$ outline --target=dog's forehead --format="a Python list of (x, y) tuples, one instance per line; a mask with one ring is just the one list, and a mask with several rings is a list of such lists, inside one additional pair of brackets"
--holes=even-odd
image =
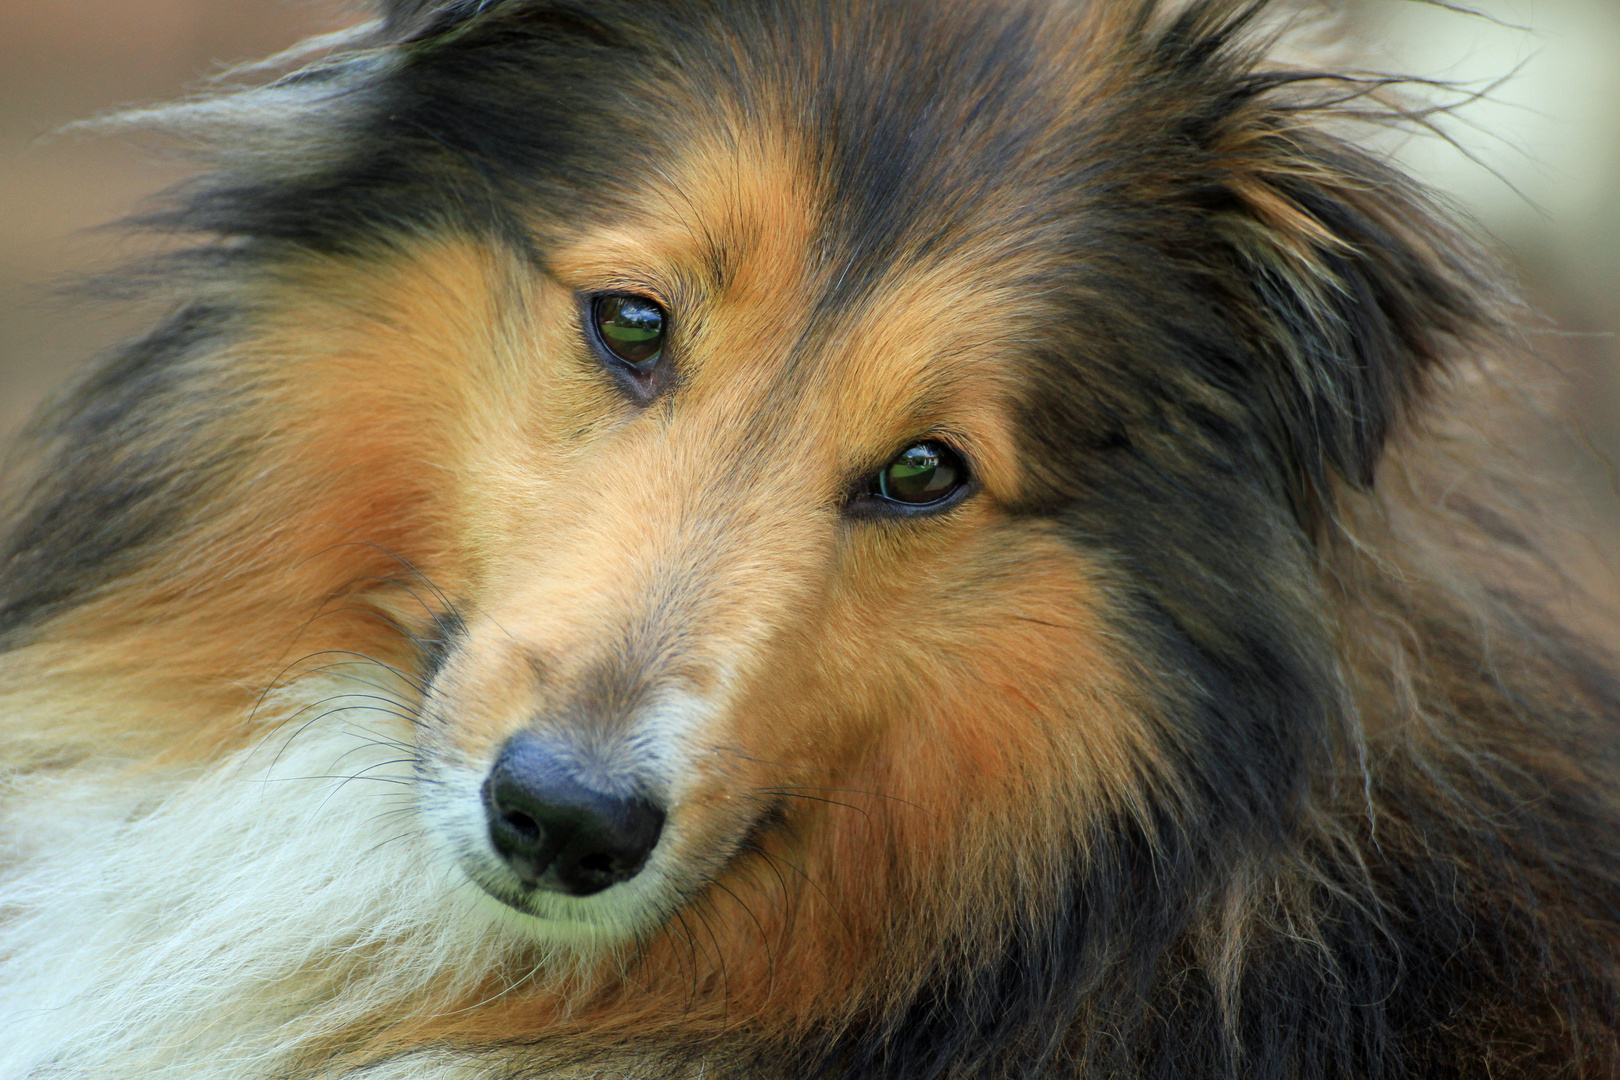
[(592, 218), (591, 236), (575, 235), (553, 252), (553, 266), (611, 276), (627, 256), (681, 265), (681, 275), (737, 298), (775, 293), (792, 281), (802, 302), (812, 300), (820, 325), (898, 282), (972, 266), (982, 279), (1035, 278), (1066, 260), (1082, 125), (1075, 121), (1109, 67), (1093, 40), (1100, 32), (1090, 6), (1008, 1), (965, 5), (896, 3), (834, 5), (830, 8), (726, 7), (724, 18), (662, 34), (661, 61), (624, 78), (587, 127), (606, 133), (591, 140), (591, 179), (565, 209), (571, 221)]
[[(754, 27), (734, 65), (713, 65), (712, 51), (685, 53), (623, 110), (626, 136), (602, 144), (614, 160), (606, 187), (543, 223), (548, 270), (577, 295), (623, 290), (653, 296), (674, 318), (670, 361), (682, 380), (673, 408), (732, 428), (767, 416), (779, 438), (781, 416), (794, 414), (794, 430), (857, 467), (929, 432), (960, 431), (984, 473), (1013, 457), (1009, 418), (1035, 379), (1029, 359), (1067, 321), (1077, 219), (1074, 174), (1087, 65), (1079, 7), (1008, 5), (879, 5), (906, 25), (871, 23), (872, 8), (851, 7), (852, 22), (810, 30), (779, 21)], [(948, 75), (963, 66), (977, 73), (970, 81)]]
[(824, 436), (853, 425), (879, 446), (968, 412), (983, 415), (1040, 302), (1034, 282), (1045, 257), (1036, 245), (1009, 244), (976, 207), (960, 206), (950, 242), (938, 242), (941, 218), (928, 219), (937, 243), (926, 245), (901, 221), (876, 248), (847, 226), (846, 197), (802, 140), (764, 127), (691, 143), (669, 164), (655, 171), (613, 219), (583, 229), (549, 256), (550, 272), (577, 293), (623, 289), (652, 293), (676, 321), (685, 400), (721, 397), (732, 410), (796, 411)]
[(816, 243), (823, 195), (815, 177), (780, 139), (763, 130), (743, 133), (741, 139), (710, 136), (687, 140), (680, 152), (651, 169), (606, 213), (573, 232), (547, 255), (549, 269), (570, 285), (626, 283), (639, 273), (667, 295), (681, 289), (740, 297), (775, 293), (785, 285), (802, 285), (813, 270), (809, 260)]
[(874, 321), (896, 329), (900, 320), (932, 325), (935, 336), (946, 328), (1024, 313), (1062, 258), (1030, 223), (1041, 214), (1038, 191), (980, 188), (977, 198), (919, 198), (917, 192), (855, 190), (815, 158), (814, 135), (760, 127), (692, 139), (619, 201), (612, 212), (574, 231), (546, 257), (551, 274), (578, 291), (645, 288), (673, 309), (687, 308), (711, 321), (734, 311), (768, 316), (772, 337), (797, 336), (801, 352), (874, 331)]

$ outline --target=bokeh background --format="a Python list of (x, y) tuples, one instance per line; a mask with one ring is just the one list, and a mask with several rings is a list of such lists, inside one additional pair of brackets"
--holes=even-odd
[(8, 443), (42, 398), (97, 352), (140, 329), (141, 314), (98, 303), (68, 302), (59, 289), (75, 275), (120, 264), (138, 255), (148, 241), (101, 227), (131, 211), (142, 199), (188, 175), (184, 163), (126, 138), (56, 133), (63, 125), (123, 107), (175, 99), (232, 64), (273, 54), (312, 34), (348, 25), (360, 17), (359, 7), (329, 0), (0, 0), (0, 443)]
[[(1537, 335), (1542, 350), (1567, 379), (1557, 405), (1613, 458), (1620, 445), (1620, 352), (1611, 333), (1620, 329), (1620, 0), (1464, 0), (1484, 14), (1474, 17), (1406, 0), (1339, 0), (1350, 41), (1365, 45), (1368, 66), (1438, 78), (1480, 90), (1507, 76), (1485, 99), (1462, 108), (1449, 126), (1461, 150), (1433, 137), (1393, 140), (1389, 148), (1429, 182), (1455, 196), (1508, 251), (1533, 302), (1561, 332)], [(45, 394), (94, 353), (140, 328), (131, 313), (102, 305), (71, 304), (54, 297), (53, 287), (71, 276), (137, 255), (145, 241), (98, 228), (186, 173), (185, 166), (124, 139), (50, 133), (69, 122), (125, 106), (174, 98), (231, 63), (276, 53), (308, 35), (348, 25), (361, 13), (340, 0), (0, 0), (0, 442), (8, 441)], [(1608, 483), (1601, 470), (1588, 470), (1584, 484)]]

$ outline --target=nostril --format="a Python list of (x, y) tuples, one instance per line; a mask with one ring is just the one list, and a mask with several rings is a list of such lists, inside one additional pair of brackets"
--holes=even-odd
[(484, 791), (490, 840), (495, 849), (528, 888), (545, 888), (580, 896), (593, 894), (639, 874), (657, 844), (665, 818), (664, 811), (644, 798), (610, 795), (582, 783), (569, 755), (534, 734), (521, 733), (507, 743), (486, 781)]
[(529, 816), (521, 812), (509, 809), (502, 812), (502, 818), (513, 831), (528, 840), (538, 841), (541, 834), (538, 824)]

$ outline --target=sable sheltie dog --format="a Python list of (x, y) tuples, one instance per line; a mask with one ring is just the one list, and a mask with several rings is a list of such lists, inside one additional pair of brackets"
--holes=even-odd
[(0, 582), (4, 795), (0, 919), (0, 1077), (1030, 1079), (1620, 1076), (1620, 668), (1537, 540), (1544, 514), (1469, 429), (1478, 402), (1513, 393), (1515, 305), (1488, 260), (1421, 187), (1351, 140), (1354, 119), (1426, 120), (1379, 81), (1275, 60), (1290, 19), (1245, 0), (387, 0), (373, 22), (313, 45), (281, 80), (133, 117), (212, 142), (214, 169), (140, 220), (200, 240), (120, 279), (170, 305), (153, 331), (100, 365), (38, 421), (38, 466), (12, 509)]

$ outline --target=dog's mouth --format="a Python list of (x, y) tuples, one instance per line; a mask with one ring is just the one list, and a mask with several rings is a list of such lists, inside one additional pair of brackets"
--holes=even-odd
[(569, 946), (607, 945), (648, 935), (709, 888), (783, 819), (770, 787), (779, 764), (742, 752), (749, 732), (734, 718), (730, 671), (713, 659), (701, 670), (690, 664), (675, 675), (640, 658), (578, 659), (560, 646), (542, 650), (496, 626), (484, 639), (475, 625), (434, 656), (416, 746), (416, 809), (438, 868), (484, 903), (483, 895), (534, 921), (507, 922), (521, 932)]
[(608, 944), (641, 934), (662, 919), (660, 913), (679, 903), (671, 895), (681, 892), (671, 879), (674, 860), (655, 842), (643, 857), (627, 859), (620, 853), (598, 850), (596, 838), (581, 840), (578, 833), (555, 840), (548, 839), (545, 827), (536, 825), (534, 837), (521, 848), (503, 850), (492, 842), (463, 846), (458, 863), (462, 874), (478, 889), (511, 910), (535, 921), (527, 930), (541, 938), (556, 939), (565, 944)]
[[(662, 793), (669, 787), (588, 768), (574, 752), (524, 733), (509, 740), (492, 766), (480, 774), (436, 764), (431, 753), (425, 756), (421, 806), (431, 833), (452, 857), (463, 878), (508, 909), (527, 917), (514, 924), (523, 932), (573, 949), (608, 945), (647, 935), (783, 822), (782, 812), (772, 801), (736, 798), (672, 800)], [(711, 802), (744, 812), (736, 817), (699, 812)]]
[(779, 816), (767, 810), (741, 830), (741, 840), (724, 845), (707, 857), (682, 850), (671, 835), (681, 830), (669, 827), (636, 870), (591, 852), (577, 860), (578, 866), (563, 865), (572, 857), (565, 843), (558, 858), (544, 871), (518, 858), (493, 856), (488, 851), (466, 850), (460, 860), (461, 873), (482, 893), (522, 918), (506, 923), (524, 935), (585, 954), (653, 934), (738, 859), (757, 849), (779, 826)]

